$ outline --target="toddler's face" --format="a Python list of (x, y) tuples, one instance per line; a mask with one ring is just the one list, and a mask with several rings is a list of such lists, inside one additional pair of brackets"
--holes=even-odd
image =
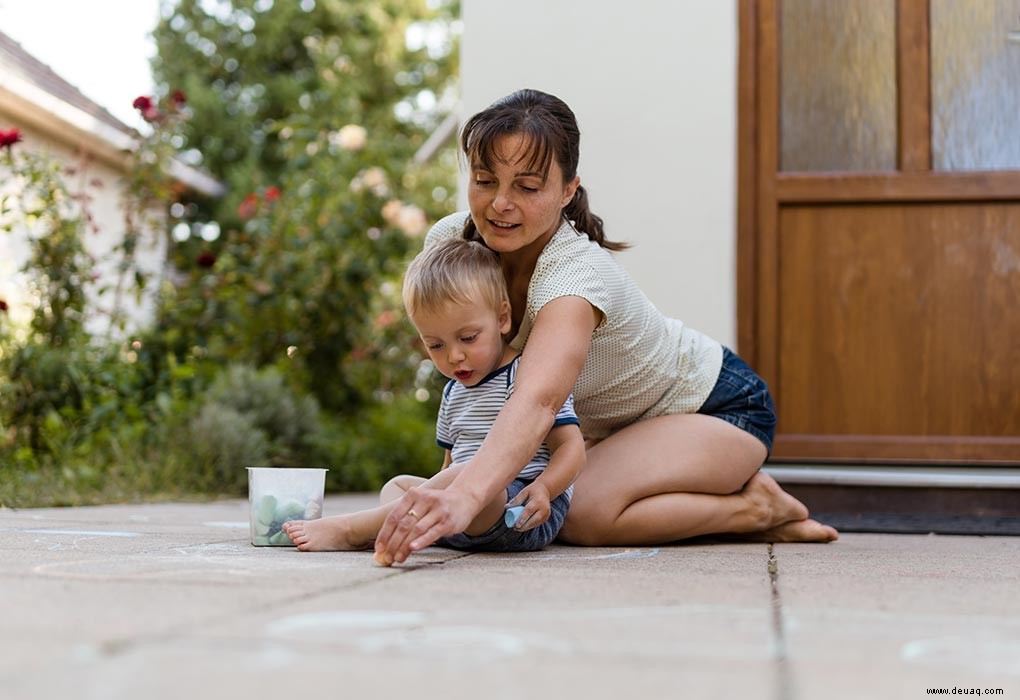
[(474, 386), (500, 366), (504, 357), (505, 345), (501, 335), (510, 331), (510, 303), (503, 301), (498, 312), (486, 304), (478, 302), (469, 304), (449, 303), (439, 310), (431, 312), (419, 311), (412, 319), (433, 362), (442, 374), (466, 386)]

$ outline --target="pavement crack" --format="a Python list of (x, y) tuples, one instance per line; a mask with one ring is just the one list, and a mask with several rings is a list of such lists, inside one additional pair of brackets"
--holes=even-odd
[(767, 569), (770, 581), (772, 613), (772, 628), (774, 643), (774, 653), (776, 676), (776, 680), (774, 697), (778, 700), (791, 700), (795, 697), (793, 685), (793, 680), (789, 662), (787, 641), (785, 632), (784, 617), (779, 581), (779, 565), (773, 544), (769, 542), (767, 551), (768, 555)]

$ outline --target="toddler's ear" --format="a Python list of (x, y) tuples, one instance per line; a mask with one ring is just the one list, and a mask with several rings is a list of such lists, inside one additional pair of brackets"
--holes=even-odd
[(498, 316), (500, 333), (505, 335), (510, 331), (512, 323), (511, 308), (509, 301), (505, 300), (501, 301)]

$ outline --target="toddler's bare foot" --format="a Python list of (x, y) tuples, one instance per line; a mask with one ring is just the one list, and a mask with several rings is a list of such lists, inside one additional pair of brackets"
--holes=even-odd
[(281, 527), (301, 551), (348, 551), (369, 549), (372, 543), (363, 541), (355, 535), (350, 517), (346, 515), (338, 515), (312, 520), (297, 520), (286, 523)]

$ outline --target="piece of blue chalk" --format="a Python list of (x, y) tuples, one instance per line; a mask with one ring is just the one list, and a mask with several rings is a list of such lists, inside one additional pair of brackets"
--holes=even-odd
[(505, 512), (504, 519), (506, 526), (512, 528), (516, 524), (524, 509), (524, 505), (519, 505), (508, 508)]

